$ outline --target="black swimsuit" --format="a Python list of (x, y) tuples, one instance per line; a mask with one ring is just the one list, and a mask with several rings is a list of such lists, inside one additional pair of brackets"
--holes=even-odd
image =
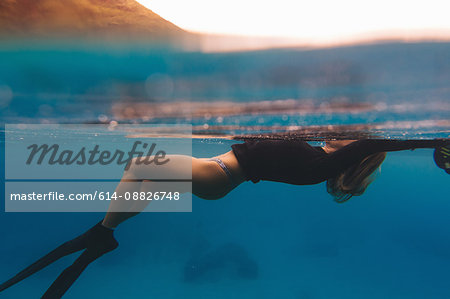
[(313, 147), (306, 142), (301, 140), (269, 140), (247, 141), (244, 143), (232, 145), (232, 149), (246, 176), (246, 179), (256, 183), (262, 180), (280, 182), (298, 185), (307, 185), (320, 183), (341, 173), (349, 167), (358, 163), (368, 156), (379, 152), (396, 151), (419, 148), (435, 148), (443, 145), (449, 141), (439, 140), (391, 140), (367, 139), (354, 142), (332, 153), (328, 154), (320, 147)]

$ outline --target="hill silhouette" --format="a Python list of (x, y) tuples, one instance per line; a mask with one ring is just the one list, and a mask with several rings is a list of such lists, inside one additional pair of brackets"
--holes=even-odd
[(0, 0), (0, 37), (5, 38), (55, 38), (74, 37), (98, 39), (98, 38), (113, 39), (159, 40), (173, 40), (188, 36), (190, 34), (133, 0), (66, 0), (62, 1), (46, 0)]

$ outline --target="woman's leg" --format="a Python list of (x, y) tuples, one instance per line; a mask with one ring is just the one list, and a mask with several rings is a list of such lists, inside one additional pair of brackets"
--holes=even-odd
[(150, 201), (144, 200), (140, 201), (124, 200), (126, 192), (147, 192), (160, 186), (161, 182), (152, 182), (150, 178), (154, 179), (160, 177), (184, 178), (188, 177), (192, 177), (192, 185), (187, 188), (187, 184), (170, 183), (173, 188), (179, 188), (170, 191), (183, 193), (190, 192), (204, 199), (217, 199), (222, 197), (231, 190), (229, 179), (217, 163), (212, 161), (179, 155), (166, 156), (171, 161), (167, 165), (141, 164), (137, 164), (135, 158), (131, 163), (130, 169), (124, 173), (121, 181), (115, 190), (117, 197), (122, 199), (120, 200), (111, 201), (110, 207), (103, 221), (103, 225), (110, 228), (114, 228), (124, 221), (138, 214), (146, 208)]

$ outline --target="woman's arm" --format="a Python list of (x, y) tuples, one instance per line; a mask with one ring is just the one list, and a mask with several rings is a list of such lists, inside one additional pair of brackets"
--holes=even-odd
[(439, 139), (431, 140), (395, 140), (373, 139), (366, 139), (353, 142), (341, 148), (330, 154), (329, 154), (324, 166), (328, 168), (329, 172), (335, 174), (343, 171), (349, 167), (361, 161), (365, 158), (373, 154), (381, 152), (386, 152), (408, 150), (419, 148), (436, 148), (444, 145), (450, 141)]
[(326, 145), (323, 147), (322, 147), (325, 152), (329, 154), (334, 152), (347, 145), (356, 141), (358, 140), (333, 140), (331, 141), (326, 141)]

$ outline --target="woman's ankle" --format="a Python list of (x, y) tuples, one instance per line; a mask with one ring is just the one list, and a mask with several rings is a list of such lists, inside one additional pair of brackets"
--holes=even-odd
[(102, 226), (109, 229), (114, 230), (116, 227), (116, 225), (113, 225), (106, 220), (108, 219), (104, 219), (101, 223)]

